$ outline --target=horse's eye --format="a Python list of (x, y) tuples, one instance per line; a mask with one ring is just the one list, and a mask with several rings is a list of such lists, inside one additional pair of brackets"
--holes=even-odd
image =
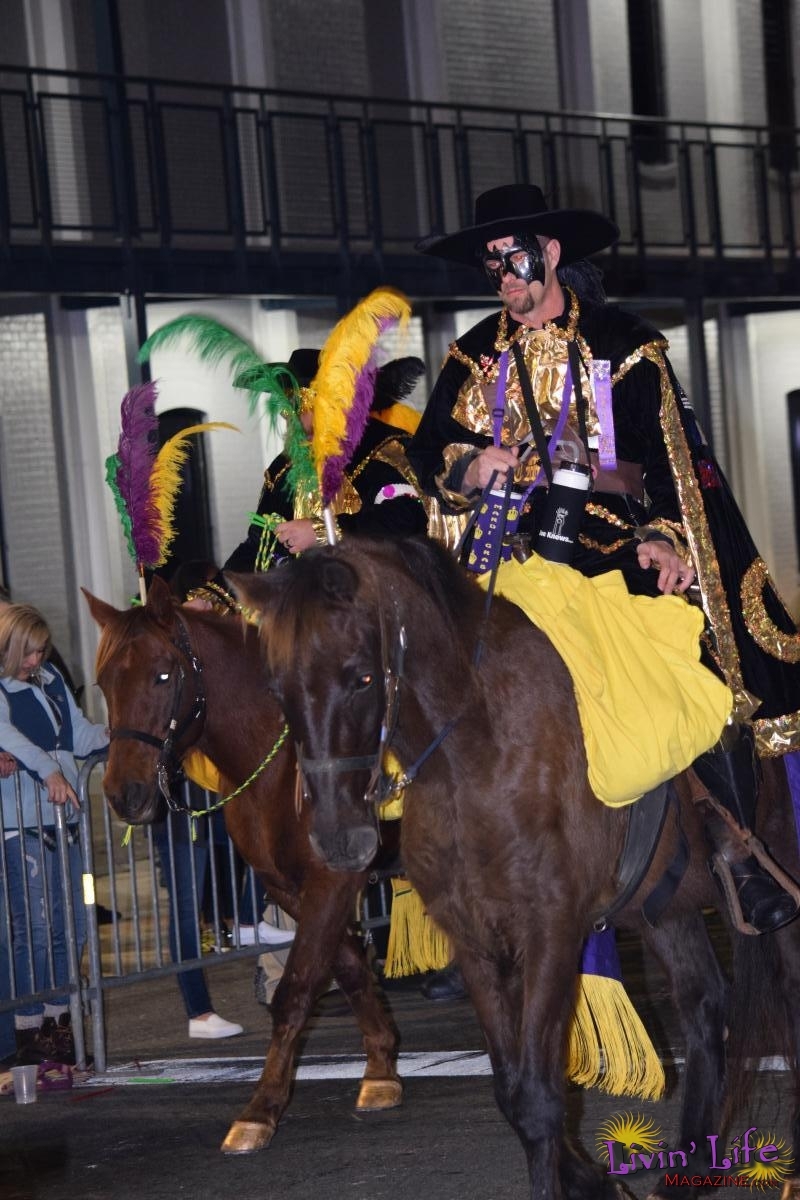
[(170, 672), (162, 671), (164, 672), (159, 672), (156, 678), (158, 683), (165, 683), (169, 680), (170, 676)]
[(358, 678), (357, 685), (360, 689), (367, 689), (372, 685), (374, 677), (369, 673), (365, 673)]

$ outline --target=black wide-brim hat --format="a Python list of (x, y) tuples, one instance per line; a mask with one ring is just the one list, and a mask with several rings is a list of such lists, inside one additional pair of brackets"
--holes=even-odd
[(559, 265), (565, 265), (594, 254), (615, 242), (621, 233), (615, 223), (597, 211), (585, 209), (548, 209), (540, 187), (527, 184), (509, 184), (486, 191), (476, 198), (473, 225), (450, 235), (432, 235), (418, 243), (416, 248), (423, 253), (458, 263), (479, 266), (479, 256), (488, 241), (513, 234), (539, 234), (557, 239), (561, 246)]
[(319, 361), (320, 349), (300, 348), (293, 351), (287, 363), (275, 363), (269, 364), (274, 368), (285, 365), (297, 381), (299, 387), (309, 387), (319, 370)]

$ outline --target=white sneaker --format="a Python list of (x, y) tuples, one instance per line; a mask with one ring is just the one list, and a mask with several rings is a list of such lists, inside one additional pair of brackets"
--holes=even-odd
[(212, 1012), (206, 1019), (189, 1019), (189, 1038), (218, 1039), (232, 1037), (244, 1033), (243, 1027), (239, 1024), (227, 1021), (217, 1014)]
[[(295, 930), (284, 930), (262, 920), (257, 927), (258, 944), (287, 945), (293, 941), (295, 936)], [(239, 925), (239, 946), (250, 946), (256, 944), (256, 929), (251, 925)]]
[(258, 942), (269, 944), (287, 944), (292, 942), (295, 937), (295, 930), (281, 929), (261, 919), (258, 926)]

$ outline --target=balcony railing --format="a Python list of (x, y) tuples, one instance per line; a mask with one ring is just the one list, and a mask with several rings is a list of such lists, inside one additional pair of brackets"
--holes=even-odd
[[(442, 270), (412, 254), (414, 241), (434, 230), (449, 230), (470, 222), (473, 195), (500, 182), (528, 180), (540, 183), (553, 206), (600, 207), (616, 220), (622, 232), (608, 269), (635, 272), (661, 264), (681, 276), (700, 272), (707, 286), (718, 287), (721, 267), (729, 281), (759, 273), (781, 292), (794, 287), (800, 179), (787, 165), (778, 171), (770, 165), (776, 130), (763, 126), (647, 120), (619, 115), (530, 111), (203, 85), (154, 79), (0, 68), (0, 291), (30, 286), (30, 275), (66, 290), (136, 288), (206, 290), (212, 277), (224, 291), (258, 283), (258, 291), (320, 292), (318, 265), (325, 260), (339, 271), (402, 269), (416, 281), (416, 294), (435, 294)], [(782, 145), (797, 148), (798, 130), (781, 130)]]

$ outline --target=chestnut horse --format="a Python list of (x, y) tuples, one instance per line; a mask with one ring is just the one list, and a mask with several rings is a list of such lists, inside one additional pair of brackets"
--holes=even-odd
[[(243, 602), (258, 608), (270, 682), (296, 741), (315, 844), (335, 868), (361, 873), (378, 843), (375, 771), (387, 746), (416, 780), (407, 788), (401, 836), (404, 867), (432, 916), (449, 935), (488, 1043), (497, 1101), (527, 1153), (532, 1200), (599, 1200), (623, 1194), (619, 1185), (570, 1147), (564, 1136), (565, 1044), (583, 941), (615, 895), (615, 872), (626, 832), (627, 810), (602, 806), (589, 789), (583, 740), (571, 678), (549, 641), (514, 605), (496, 598), (485, 623), (485, 595), (436, 544), (416, 541), (373, 543), (355, 541), (318, 549), (266, 576), (230, 576)], [(707, 866), (701, 814), (688, 795), (681, 796), (680, 821), (690, 847), (690, 864), (657, 927), (647, 927), (637, 907), (670, 864), (679, 833), (676, 811), (670, 812), (649, 876), (615, 924), (639, 929), (668, 974), (686, 1039), (685, 1091), (677, 1147), (706, 1147), (709, 1131), (719, 1132), (725, 1091), (753, 1046), (740, 1039), (758, 1028), (783, 1031), (780, 1052), (797, 1061), (800, 921), (770, 936), (734, 936), (734, 984), (729, 989), (707, 934), (701, 908), (719, 903)], [(780, 807), (766, 788), (761, 804), (764, 836), (797, 875), (798, 863), (790, 806)], [(472, 663), (477, 641), (484, 648), (478, 669)], [(800, 1196), (794, 1180), (783, 1195)], [(668, 1195), (657, 1185), (651, 1196)]]
[[(277, 704), (267, 691), (256, 631), (231, 618), (177, 608), (165, 584), (155, 578), (145, 606), (121, 611), (87, 594), (90, 610), (103, 630), (97, 654), (97, 679), (107, 702), (111, 736), (103, 789), (115, 813), (133, 825), (155, 820), (162, 804), (156, 774), (171, 721), (176, 725), (174, 755), (180, 758), (191, 746), (204, 752), (232, 784), (239, 784), (254, 772), (280, 736), (285, 721)], [(361, 942), (350, 928), (367, 872), (344, 873), (331, 870), (311, 849), (308, 810), (298, 815), (295, 804), (296, 762), (293, 748), (285, 743), (268, 767), (224, 807), (227, 829), (243, 858), (254, 868), (272, 898), (299, 922), (285, 970), (271, 1005), (272, 1029), (264, 1069), (250, 1103), (233, 1124), (221, 1148), (229, 1154), (256, 1150), (269, 1143), (288, 1101), (299, 1036), (315, 1000), (332, 973), (353, 1010), (364, 1039), (367, 1061), (357, 1105), (360, 1110), (389, 1108), (401, 1103), (402, 1089), (396, 1072), (397, 1034), (381, 1003)]]

